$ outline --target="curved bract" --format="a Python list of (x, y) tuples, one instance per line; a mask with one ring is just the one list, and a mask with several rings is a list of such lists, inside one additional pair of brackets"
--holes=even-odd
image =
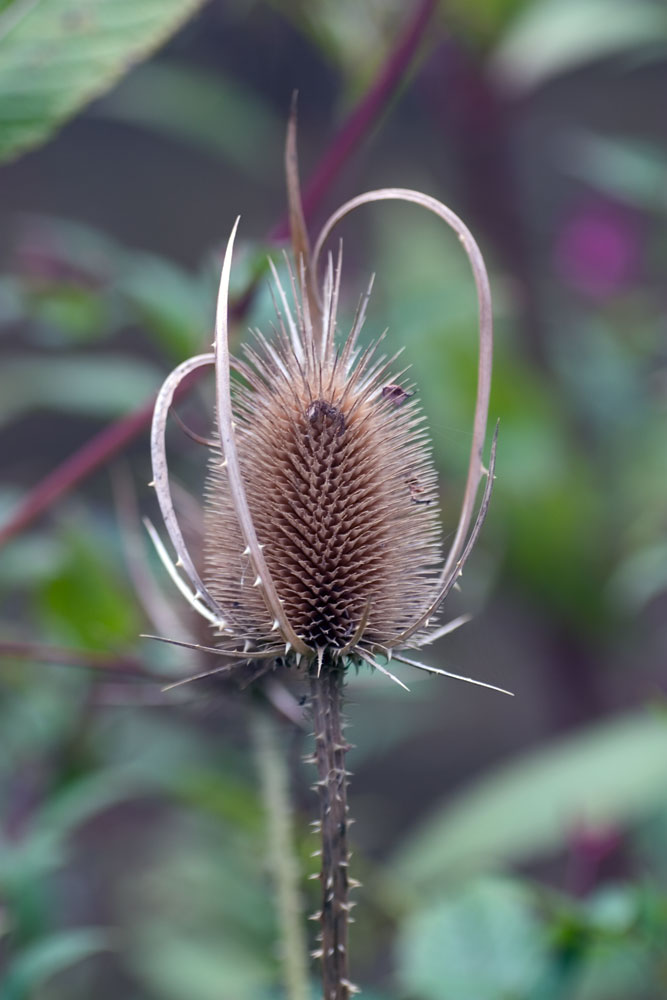
[[(340, 662), (365, 662), (399, 683), (384, 664), (393, 656), (412, 666), (444, 675), (403, 655), (464, 623), (464, 618), (429, 632), (430, 622), (460, 575), (486, 515), (492, 486), (496, 441), (494, 434), (488, 472), (481, 463), (488, 412), (492, 356), (492, 324), (489, 282), (480, 252), (468, 229), (449, 208), (430, 196), (399, 187), (371, 191), (346, 203), (324, 224), (311, 259), (288, 140), (288, 186), (297, 272), (288, 267), (289, 295), (272, 263), (277, 318), (270, 338), (258, 330), (241, 363), (231, 360), (228, 339), (228, 291), (237, 218), (224, 255), (216, 319), (215, 352), (185, 361), (167, 378), (156, 403), (152, 440), (154, 479), (163, 519), (178, 559), (174, 565), (151, 527), (160, 556), (191, 605), (213, 626), (219, 647), (195, 647), (241, 661), (266, 660), (298, 665), (302, 658), (316, 674)], [(323, 248), (334, 227), (353, 209), (386, 199), (404, 201), (427, 208), (455, 230), (470, 260), (479, 303), (479, 373), (469, 468), (457, 530), (447, 558), (442, 560), (437, 485), (424, 418), (411, 386), (393, 359), (380, 354), (381, 339), (362, 351), (358, 345), (371, 287), (360, 303), (350, 331), (342, 340), (336, 323), (343, 255), (327, 256), (321, 288), (316, 279)], [(164, 440), (166, 420), (177, 386), (189, 372), (207, 363), (215, 366), (218, 434), (211, 452), (205, 504), (205, 570), (199, 575), (185, 546), (170, 496)], [(479, 512), (473, 522), (476, 494), (483, 476), (487, 478)], [(232, 385), (232, 366), (243, 376)]]
[(399, 201), (416, 204), (436, 215), (455, 231), (470, 262), (477, 294), (479, 322), (479, 355), (477, 392), (469, 466), (464, 496), (455, 537), (441, 573), (441, 582), (444, 584), (456, 563), (463, 548), (473, 515), (475, 500), (480, 481), (485, 471), (482, 460), (487, 425), (493, 356), (493, 322), (490, 283), (481, 252), (469, 229), (451, 209), (433, 197), (411, 189), (385, 188), (368, 192), (350, 200), (337, 209), (324, 224), (316, 242), (313, 257), (313, 270), (316, 275), (322, 249), (337, 224), (354, 210), (367, 204), (383, 201)]

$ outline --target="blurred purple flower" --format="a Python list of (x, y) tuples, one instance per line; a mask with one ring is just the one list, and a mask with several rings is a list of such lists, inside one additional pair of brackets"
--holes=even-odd
[(564, 281), (586, 295), (598, 300), (607, 298), (623, 290), (637, 278), (640, 249), (640, 241), (636, 220), (625, 211), (611, 204), (594, 203), (587, 206), (572, 214), (564, 223), (556, 239), (555, 258), (556, 267)]

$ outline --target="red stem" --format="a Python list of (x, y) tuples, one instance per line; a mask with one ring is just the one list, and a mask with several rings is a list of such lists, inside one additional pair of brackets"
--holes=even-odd
[(45, 477), (31, 490), (10, 519), (0, 530), (0, 545), (5, 543), (25, 529), (58, 499), (116, 455), (140, 433), (150, 423), (154, 402), (152, 398), (138, 410), (109, 425), (93, 437)]
[(113, 674), (120, 674), (158, 683), (161, 678), (147, 670), (140, 662), (125, 656), (115, 657), (89, 650), (65, 649), (28, 642), (8, 642), (0, 642), (0, 658), (18, 659), (22, 660), (27, 659), (37, 662), (81, 667)]
[[(366, 136), (373, 121), (379, 117), (402, 81), (418, 49), (426, 28), (436, 6), (437, 0), (421, 0), (396, 42), (370, 88), (336, 133), (305, 187), (303, 195), (303, 206), (305, 217), (310, 217), (322, 201), (345, 163)], [(271, 232), (272, 239), (286, 239), (289, 234), (289, 220), (286, 214)]]
[[(421, 0), (369, 90), (336, 134), (321, 159), (306, 187), (303, 200), (306, 217), (311, 216), (323, 199), (344, 165), (366, 134), (373, 121), (381, 114), (399, 85), (411, 63), (436, 5), (436, 0)], [(134, 412), (109, 425), (53, 470), (30, 491), (6, 524), (0, 530), (0, 547), (25, 529), (57, 501), (121, 451), (150, 424), (155, 399), (150, 399)], [(289, 223), (285, 216), (272, 230), (270, 235), (272, 239), (286, 238)], [(233, 311), (237, 315), (246, 308), (251, 298), (250, 289)]]

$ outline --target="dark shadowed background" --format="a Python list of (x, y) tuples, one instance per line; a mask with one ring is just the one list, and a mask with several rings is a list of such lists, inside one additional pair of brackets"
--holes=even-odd
[[(361, 881), (352, 936), (352, 974), (370, 1000), (660, 1000), (667, 995), (667, 378), (665, 269), (667, 258), (667, 7), (657, 0), (455, 0), (445, 3), (212, 0), (178, 26), (190, 6), (122, 0), (107, 19), (108, 0), (49, 0), (50, 5), (0, 1), (0, 452), (2, 456), (0, 582), (0, 1000), (275, 1000), (284, 997), (250, 709), (267, 698), (212, 679), (162, 694), (157, 674), (179, 677), (211, 662), (137, 638), (141, 632), (199, 630), (149, 548), (138, 515), (157, 516), (151, 492), (146, 408), (168, 370), (210, 344), (220, 253), (237, 213), (242, 217), (232, 283), (237, 306), (235, 344), (272, 316), (264, 258), (282, 245), (269, 237), (284, 214), (282, 146), (292, 91), (298, 89), (301, 168), (305, 185), (328, 155), (307, 205), (312, 232), (345, 198), (383, 184), (419, 188), (445, 201), (471, 225), (491, 269), (497, 336), (491, 419), (500, 421), (496, 484), (488, 521), (447, 615), (472, 611), (475, 620), (428, 650), (429, 663), (512, 689), (515, 698), (399, 668), (410, 695), (375, 674), (349, 678), (354, 874)], [(343, 326), (373, 271), (377, 276), (365, 337), (388, 330), (388, 351), (402, 346), (427, 414), (440, 476), (445, 530), (455, 527), (470, 443), (476, 368), (476, 301), (467, 262), (454, 235), (415, 206), (367, 206), (344, 224)], [(278, 744), (290, 771), (305, 907), (314, 908), (311, 773), (301, 761), (309, 735), (277, 711)], [(189, 544), (197, 549), (205, 452), (173, 424), (168, 438)], [(177, 407), (192, 428), (209, 433), (212, 388), (203, 380)], [(298, 700), (298, 679), (280, 678)]]

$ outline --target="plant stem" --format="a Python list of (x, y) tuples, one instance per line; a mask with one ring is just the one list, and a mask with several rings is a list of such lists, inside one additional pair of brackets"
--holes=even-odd
[(357, 990), (348, 980), (348, 953), (349, 894), (348, 864), (349, 860), (348, 837), (347, 773), (345, 769), (345, 753), (349, 746), (343, 738), (341, 713), (344, 674), (341, 666), (325, 662), (320, 676), (311, 675), (310, 683), (315, 745), (314, 759), (318, 770), (318, 781), (315, 786), (320, 802), (321, 862), (321, 945), (317, 952), (322, 961), (323, 989), (324, 1000), (348, 1000)]
[(286, 995), (289, 1000), (307, 1000), (310, 994), (309, 987), (307, 946), (303, 928), (301, 900), (299, 890), (299, 868), (293, 848), (289, 793), (289, 781), (282, 748), (279, 741), (275, 723), (266, 710), (256, 707), (252, 714), (252, 729), (266, 815), (268, 852), (271, 875), (274, 880), (282, 941), (281, 947)]
[(134, 677), (158, 684), (163, 678), (146, 668), (140, 660), (126, 656), (114, 656), (90, 650), (72, 649), (43, 645), (35, 642), (3, 641), (0, 645), (0, 658), (27, 660), (37, 662), (80, 667), (110, 674), (119, 674)]
[[(336, 133), (305, 187), (303, 195), (303, 207), (306, 218), (311, 217), (331, 188), (341, 169), (363, 140), (368, 138), (373, 125), (387, 108), (390, 102), (405, 79), (422, 42), (437, 5), (437, 0), (420, 0), (415, 5), (370, 87)], [(289, 232), (289, 225), (287, 215), (272, 229), (271, 236), (275, 239), (285, 239)]]

